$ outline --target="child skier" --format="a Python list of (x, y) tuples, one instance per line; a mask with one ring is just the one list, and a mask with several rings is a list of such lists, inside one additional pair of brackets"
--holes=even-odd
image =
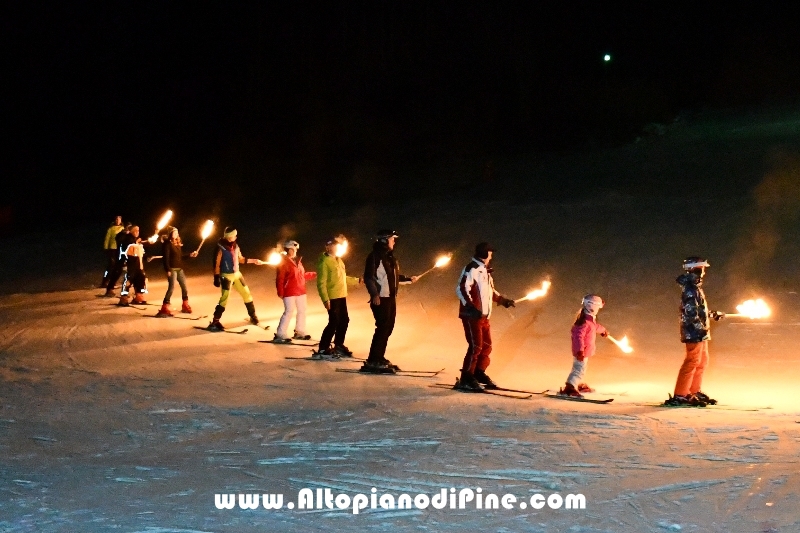
[(188, 291), (186, 285), (186, 279), (183, 267), (183, 259), (197, 257), (198, 253), (194, 251), (188, 254), (183, 254), (183, 244), (180, 238), (178, 229), (173, 227), (169, 230), (167, 239), (163, 242), (162, 253), (162, 259), (168, 282), (168, 287), (161, 308), (156, 316), (161, 317), (171, 317), (173, 314), (170, 308), (170, 303), (176, 280), (181, 288), (182, 302), (181, 313), (191, 313), (192, 311), (188, 301)]
[(221, 297), (214, 311), (212, 322), (208, 325), (208, 329), (214, 331), (221, 331), (225, 329), (219, 321), (226, 307), (231, 287), (235, 288), (242, 298), (246, 306), (251, 323), (255, 325), (259, 324), (251, 294), (239, 269), (239, 265), (246, 262), (239, 248), (237, 238), (238, 233), (236, 227), (230, 226), (225, 228), (223, 237), (218, 242), (213, 265), (214, 281), (214, 287), (221, 287)]
[[(278, 296), (282, 299), (284, 306), (284, 312), (280, 319), (277, 331), (274, 338), (274, 342), (289, 343), (294, 339), (301, 340), (308, 340), (312, 337), (306, 333), (306, 307), (307, 303), (306, 288), (306, 281), (317, 278), (316, 272), (306, 272), (302, 263), (302, 258), (298, 256), (299, 242), (292, 240), (288, 240), (283, 243), (285, 255), (277, 268), (276, 275), (276, 286)], [(289, 323), (296, 309), (296, 320), (294, 334), (290, 339), (288, 332)]]
[(571, 330), (573, 361), (572, 369), (566, 381), (565, 387), (557, 394), (579, 398), (583, 397), (581, 393), (590, 393), (595, 391), (590, 386), (583, 382), (589, 357), (594, 355), (596, 348), (596, 334), (606, 337), (608, 333), (605, 327), (596, 322), (596, 318), (600, 309), (604, 307), (604, 300), (597, 295), (589, 294), (582, 299), (582, 307)]
[[(148, 292), (146, 287), (147, 281), (144, 266), (144, 247), (139, 236), (139, 226), (131, 226), (129, 238), (122, 242), (130, 242), (126, 247), (124, 252), (127, 271), (121, 285), (121, 291), (119, 305), (126, 306), (131, 303), (143, 305), (147, 303), (144, 298), (144, 294)], [(132, 288), (134, 292), (133, 300), (130, 299), (129, 290)]]
[(681, 303), (681, 342), (685, 344), (686, 355), (679, 372), (673, 395), (664, 404), (670, 406), (688, 405), (702, 407), (717, 404), (716, 400), (710, 398), (700, 390), (704, 371), (709, 361), (708, 341), (710, 340), (710, 319), (719, 320), (724, 317), (724, 313), (713, 311), (709, 313), (702, 285), (706, 268), (711, 265), (702, 258), (693, 256), (683, 260), (683, 268), (685, 272), (675, 280), (682, 288)]

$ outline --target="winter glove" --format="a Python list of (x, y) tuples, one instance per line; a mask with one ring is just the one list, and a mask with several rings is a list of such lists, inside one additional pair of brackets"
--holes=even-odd
[(602, 337), (604, 337), (604, 338), (609, 336), (609, 332), (606, 330), (600, 333), (601, 338)]
[(514, 300), (512, 300), (503, 296), (500, 296), (498, 300), (498, 305), (502, 306), (506, 308), (513, 307), (515, 307), (515, 303)]
[(716, 321), (718, 321), (725, 317), (725, 313), (723, 312), (717, 311), (713, 311), (710, 313), (710, 317)]
[(578, 351), (575, 355), (575, 357), (579, 362), (583, 362), (585, 359), (585, 357), (582, 350), (580, 351)]
[(215, 287), (220, 287), (221, 285), (221, 279), (220, 275), (216, 274), (215, 273), (213, 283)]
[(464, 313), (467, 319), (475, 320), (479, 319), (483, 316), (481, 311), (475, 307), (471, 305), (467, 305), (465, 308)]

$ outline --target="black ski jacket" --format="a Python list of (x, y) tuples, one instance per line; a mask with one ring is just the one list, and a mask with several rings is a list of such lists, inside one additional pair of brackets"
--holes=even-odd
[(399, 263), (393, 255), (393, 251), (388, 249), (386, 243), (376, 242), (373, 247), (373, 251), (368, 256), (366, 260), (364, 274), (364, 282), (368, 290), (371, 297), (379, 296), (382, 297), (395, 297), (397, 293), (398, 287), (401, 282), (410, 282), (411, 278), (405, 276), (400, 274)]

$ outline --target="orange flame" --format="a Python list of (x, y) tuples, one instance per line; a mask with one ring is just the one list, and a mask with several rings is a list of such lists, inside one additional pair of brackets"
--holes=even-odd
[(546, 295), (552, 283), (548, 280), (542, 282), (541, 288), (534, 290), (530, 292), (524, 297), (515, 301), (519, 302), (527, 300), (532, 300), (537, 299)]
[(337, 257), (342, 257), (347, 253), (349, 245), (347, 239), (343, 239), (336, 244), (335, 255)]
[(737, 306), (737, 313), (730, 316), (743, 316), (752, 319), (760, 319), (769, 317), (771, 314), (771, 310), (763, 299), (758, 299), (754, 300), (748, 300)]
[(627, 335), (620, 339), (616, 339), (610, 335), (606, 337), (615, 344), (625, 353), (632, 353), (633, 349), (630, 345)]
[(211, 234), (213, 232), (214, 226), (214, 222), (210, 220), (207, 220), (204, 225), (201, 232), (201, 236), (202, 240), (206, 240)]
[(282, 262), (283, 258), (283, 254), (274, 250), (270, 254), (266, 262), (267, 265), (273, 266), (277, 266)]

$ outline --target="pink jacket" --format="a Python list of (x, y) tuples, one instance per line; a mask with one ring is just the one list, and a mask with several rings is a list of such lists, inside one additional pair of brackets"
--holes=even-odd
[(301, 258), (297, 257), (297, 263), (288, 257), (283, 258), (277, 269), (276, 276), (276, 286), (278, 296), (282, 298), (296, 296), (305, 295), (306, 291), (305, 282), (316, 278), (316, 272), (305, 272)]
[(571, 330), (572, 344), (572, 349), (573, 355), (577, 355), (579, 351), (583, 352), (584, 357), (589, 357), (595, 354), (596, 348), (596, 334), (606, 335), (606, 329), (601, 325), (596, 322), (594, 317), (588, 314), (584, 313), (585, 322), (580, 325), (573, 325)]

